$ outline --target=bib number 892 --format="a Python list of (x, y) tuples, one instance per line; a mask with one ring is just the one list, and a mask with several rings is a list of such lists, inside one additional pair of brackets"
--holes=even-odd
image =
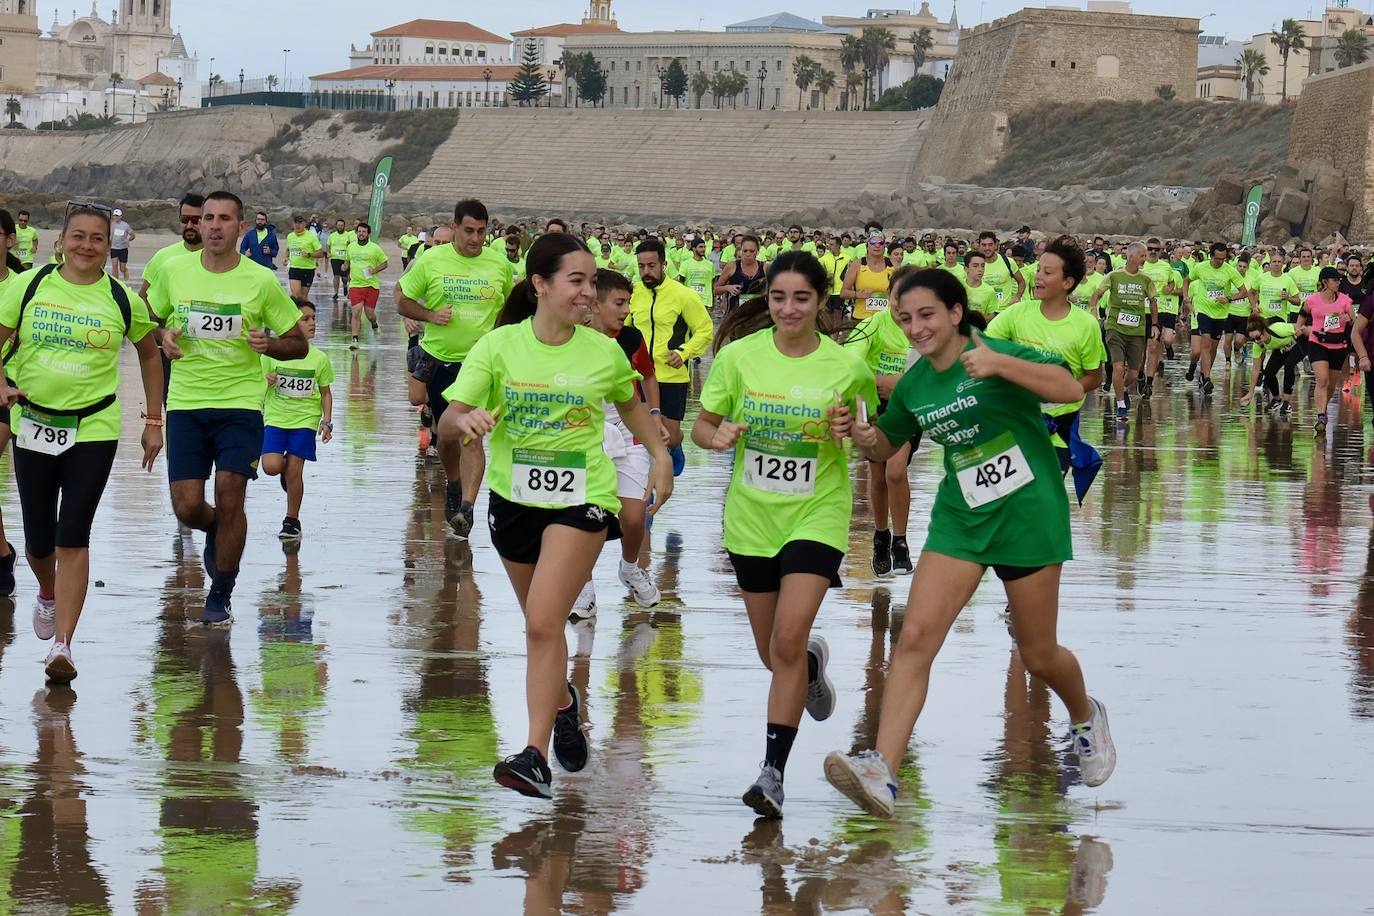
[(774, 481), (810, 483), (813, 466), (812, 461), (757, 455), (754, 458), (756, 475)]
[(573, 494), (576, 477), (574, 471), (564, 470), (531, 468), (528, 474), (527, 487), (530, 492), (540, 492)]

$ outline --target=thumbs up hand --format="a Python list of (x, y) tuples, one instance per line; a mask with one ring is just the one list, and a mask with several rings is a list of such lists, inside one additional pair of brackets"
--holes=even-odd
[(960, 359), (967, 373), (971, 378), (978, 379), (990, 378), (999, 374), (1001, 363), (1003, 356), (988, 346), (977, 328), (973, 328), (971, 332), (971, 340), (974, 346), (972, 350), (967, 350), (961, 355)]

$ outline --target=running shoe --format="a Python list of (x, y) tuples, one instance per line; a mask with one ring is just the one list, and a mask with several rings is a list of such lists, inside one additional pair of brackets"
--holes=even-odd
[(1126, 406), (1128, 410), (1132, 407), (1132, 401), (1130, 395), (1129, 390), (1124, 392), (1124, 398)]
[(774, 767), (763, 763), (758, 777), (742, 797), (743, 803), (761, 817), (770, 818), (780, 818), (782, 814), (782, 807), (784, 800), (784, 794), (782, 774)]
[(1328, 425), (1326, 416), (1322, 414), (1317, 416), (1314, 422), (1314, 433), (1317, 435), (1324, 435)]
[(207, 596), (202, 614), (197, 622), (208, 627), (220, 627), (232, 624), (231, 603), (230, 597), (219, 592), (212, 588)]
[(530, 797), (552, 799), (552, 774), (544, 756), (535, 747), (527, 747), (521, 753), (508, 757), (493, 768), (493, 777), (498, 784)]
[(7, 544), (10, 554), (0, 559), (0, 597), (12, 596), (16, 589), (14, 571), (17, 560), (17, 554), (12, 544)]
[(350, 350), (358, 350), (360, 346), (359, 338), (355, 336), (351, 339)]
[(1144, 391), (1142, 393), (1142, 398), (1148, 400), (1153, 396), (1154, 390), (1154, 378), (1150, 378), (1145, 381)]
[(73, 660), (69, 646), (64, 642), (59, 641), (54, 644), (45, 661), (45, 674), (49, 682), (59, 684), (68, 684), (77, 677), (77, 670)]
[(203, 552), (203, 563), (207, 576), (212, 580), (217, 576), (216, 553), (217, 523), (213, 523), (205, 533), (205, 542)]
[(1204, 378), (1202, 385), (1202, 392), (1205, 397), (1211, 397), (1214, 391), (1214, 384), (1210, 378)]
[(371, 324), (372, 329), (375, 333), (379, 332), (379, 323), (373, 321)]
[(1145, 397), (1146, 379), (1142, 376), (1136, 381), (1136, 389), (1138, 394)]
[(905, 536), (893, 536), (891, 552), (893, 569), (895, 573), (906, 575), (912, 573), (914, 568), (911, 559), (909, 547)]
[(294, 541), (302, 539), (302, 528), (299, 520), (289, 516), (283, 518), (282, 528), (278, 536), (280, 541)]
[(835, 688), (827, 673), (829, 653), (827, 643), (821, 636), (811, 636), (808, 643), (808, 666), (812, 657), (816, 660), (816, 675), (808, 680), (805, 710), (815, 721), (823, 721), (831, 716), (834, 710), (836, 699)]
[(650, 608), (655, 606), (659, 603), (661, 596), (659, 589), (653, 584), (647, 572), (635, 564), (626, 562), (622, 559), (619, 565), (619, 578), (622, 583), (629, 591), (635, 603), (644, 608)]
[(872, 564), (872, 570), (877, 577), (891, 577), (893, 567), (891, 547), (891, 536), (889, 531), (875, 531)]
[(1089, 722), (1073, 726), (1073, 738), (1084, 783), (1091, 787), (1101, 786), (1112, 774), (1116, 764), (1116, 753), (1110, 733), (1107, 714), (1105, 706), (1095, 699), (1089, 697), (1093, 712)]
[(1116, 409), (1116, 418), (1119, 423), (1126, 423), (1129, 419), (1129, 408), (1124, 405), (1118, 405)]
[(1291, 419), (1293, 412), (1293, 406), (1291, 402), (1283, 401), (1280, 408), (1280, 417), (1284, 419)]
[[(1161, 360), (1157, 363), (1155, 375), (1162, 375), (1165, 367), (1165, 360)], [(1173, 360), (1172, 348), (1169, 349), (1169, 359)]]
[[(1175, 360), (1175, 353), (1174, 349), (1172, 345), (1166, 345), (1166, 356), (1169, 361)], [(1161, 367), (1160, 371), (1162, 372), (1162, 367), (1163, 363), (1161, 360)]]
[(1191, 363), (1185, 375), (1185, 380), (1189, 382), (1194, 382), (1196, 375), (1196, 363)]
[(595, 618), (597, 611), (594, 584), (592, 580), (587, 580), (573, 605), (569, 617), (574, 622)]
[(461, 488), (455, 484), (449, 484), (446, 489), (445, 504), (445, 517), (454, 536), (460, 539), (466, 540), (472, 531), (474, 520), (473, 507), (464, 505), (461, 499)]
[(35, 600), (32, 616), (32, 623), (35, 634), (40, 640), (46, 641), (52, 639), (55, 634), (55, 598), (44, 598), (40, 596)]
[(869, 813), (881, 817), (891, 817), (894, 812), (897, 789), (895, 778), (881, 755), (876, 750), (867, 750), (855, 755), (846, 755), (836, 751), (826, 755), (824, 766), (827, 780), (837, 789)]
[(681, 445), (669, 448), (668, 451), (672, 461), (673, 473), (674, 477), (680, 477), (685, 469), (685, 453)]
[(585, 768), (589, 755), (589, 745), (581, 724), (581, 699), (578, 689), (570, 682), (568, 688), (573, 701), (569, 707), (558, 711), (554, 723), (552, 748), (555, 759), (566, 772), (578, 772)]

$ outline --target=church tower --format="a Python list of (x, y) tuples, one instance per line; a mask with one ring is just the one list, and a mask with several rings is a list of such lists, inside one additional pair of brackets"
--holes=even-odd
[[(0, 0), (0, 45), (4, 46), (0, 57), (0, 93), (8, 94), (33, 92), (36, 87), (39, 51), (39, 39), (42, 33), (38, 23), (36, 4), (37, 0)], [(9, 118), (5, 117), (3, 122), (8, 123)]]
[(125, 77), (138, 80), (158, 70), (159, 58), (171, 52), (175, 37), (171, 24), (171, 0), (119, 0), (119, 20), (112, 29), (111, 68)]
[(120, 24), (135, 32), (162, 34), (171, 34), (170, 0), (121, 0)]
[(612, 9), (612, 0), (590, 0), (587, 14), (582, 21), (582, 25), (594, 25), (612, 27), (616, 27), (616, 21)]

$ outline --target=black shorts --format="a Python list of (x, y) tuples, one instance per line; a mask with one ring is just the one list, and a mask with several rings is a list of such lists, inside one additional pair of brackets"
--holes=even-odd
[(116, 249), (112, 248), (110, 251), (110, 256), (112, 261), (118, 261), (127, 264), (129, 257), (129, 249)]
[(437, 359), (421, 347), (417, 347), (418, 355), (414, 360), (415, 366), (411, 371), (412, 377), (426, 385), (427, 391), (427, 402), (436, 423), (442, 416), (448, 405), (444, 393), (457, 379), (460, 373), (462, 364), (458, 362), (445, 362)]
[[(918, 426), (916, 430), (908, 441), (911, 448), (907, 456), (906, 463), (908, 468), (917, 452), (922, 438), (922, 429)], [(888, 402), (884, 400), (880, 400), (876, 416), (881, 417), (887, 408)]]
[(786, 543), (778, 554), (772, 557), (761, 557), (729, 553), (729, 558), (735, 571), (737, 583), (741, 591), (749, 593), (773, 593), (779, 591), (783, 577), (790, 574), (813, 574), (828, 580), (830, 589), (842, 587), (839, 571), (844, 554), (831, 546), (808, 540), (797, 540)]
[(1247, 330), (1249, 315), (1228, 315), (1226, 322), (1226, 332), (1245, 334)]
[(298, 268), (292, 267), (288, 269), (288, 279), (294, 281), (301, 283), (304, 288), (309, 289), (313, 284), (316, 274), (315, 268)]
[(16, 482), (19, 493), (27, 551), (35, 557), (46, 558), (57, 548), (84, 549), (89, 547), (93, 521), (111, 471), (117, 447), (116, 440), (76, 443), (63, 455), (53, 456), (16, 448), (13, 456)]
[(991, 566), (1000, 580), (1005, 583), (1028, 577), (1045, 568), (1044, 566), (1030, 567), (1023, 567), (998, 564)]
[(331, 259), (330, 263), (332, 274), (337, 277), (347, 277), (348, 273), (348, 262), (342, 259)]
[(690, 386), (688, 382), (672, 383), (659, 382), (660, 396), (660, 408), (663, 418), (675, 420), (681, 423), (685, 418), (688, 396)]
[(169, 481), (210, 479), (212, 468), (238, 474), (251, 480), (256, 479), (264, 433), (263, 414), (255, 409), (202, 409), (169, 411), (166, 415), (166, 453)]
[(1309, 341), (1307, 349), (1307, 357), (1312, 363), (1325, 362), (1334, 370), (1339, 370), (1346, 367), (1350, 350), (1349, 346), (1334, 349)]
[(1227, 329), (1229, 316), (1221, 318), (1215, 318), (1199, 312), (1197, 316), (1198, 325), (1197, 334), (1219, 341)]
[(537, 508), (514, 503), (491, 491), (489, 496), (488, 523), (492, 544), (501, 558), (511, 563), (534, 564), (539, 559), (544, 531), (551, 525), (561, 525), (588, 532), (607, 532), (607, 540), (619, 540), (622, 535), (617, 515), (599, 506), (587, 504), (559, 509)]

